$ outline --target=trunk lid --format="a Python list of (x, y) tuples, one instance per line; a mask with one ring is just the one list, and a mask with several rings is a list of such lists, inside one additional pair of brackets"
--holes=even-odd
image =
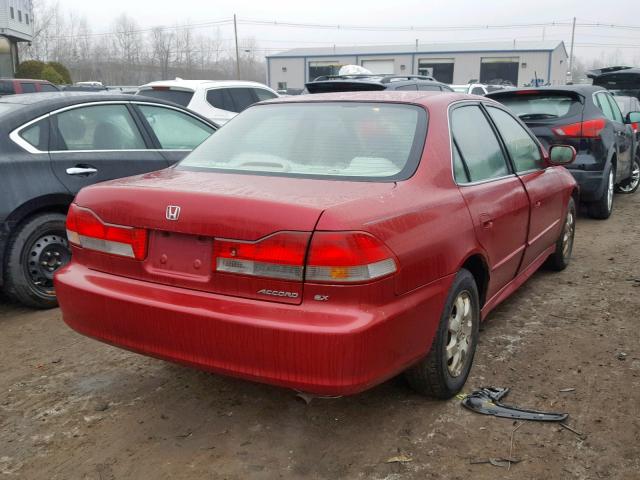
[[(301, 303), (303, 281), (252, 277), (213, 271), (213, 251), (215, 239), (230, 239), (254, 242), (278, 232), (307, 232), (309, 239), (323, 211), (333, 206), (388, 192), (394, 188), (395, 183), (350, 182), (255, 175), (246, 175), (166, 169), (162, 171), (103, 183), (81, 190), (76, 199), (77, 205), (92, 210), (104, 223), (142, 228), (148, 230), (148, 247), (146, 259), (141, 261), (79, 249), (77, 260), (93, 269), (142, 280), (222, 294), (288, 303)], [(176, 209), (167, 207), (180, 207), (176, 218)]]

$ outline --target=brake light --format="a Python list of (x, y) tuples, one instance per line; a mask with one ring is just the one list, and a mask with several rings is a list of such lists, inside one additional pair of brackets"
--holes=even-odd
[(556, 135), (565, 137), (588, 138), (597, 138), (606, 126), (606, 121), (602, 118), (597, 119), (589, 120), (585, 121), (553, 128), (552, 130)]
[(317, 232), (313, 234), (308, 254), (307, 250), (310, 234), (301, 232), (280, 232), (254, 242), (220, 239), (214, 240), (214, 257), (212, 266), (215, 271), (286, 280), (331, 283), (351, 283), (368, 281), (386, 276), (397, 271), (397, 265), (393, 255), (385, 245), (375, 237), (365, 232)]
[(104, 223), (95, 213), (88, 209), (79, 207), (73, 203), (68, 211), (66, 225), (68, 241), (80, 247), (114, 255), (134, 258), (141, 261), (146, 257), (147, 249), (147, 233), (145, 229), (114, 225)]
[(390, 250), (377, 238), (367, 233), (361, 232), (316, 232), (313, 236), (308, 258), (305, 277), (307, 281), (335, 283), (347, 283), (368, 281), (386, 276), (397, 271), (396, 263)]
[(170, 89), (170, 87), (166, 86), (154, 86), (153, 85), (152, 90), (157, 91), (169, 91)]
[(215, 271), (234, 273), (253, 276), (301, 281), (303, 279), (304, 261), (309, 237), (309, 233), (291, 232), (280, 232), (255, 242), (249, 242), (234, 240), (218, 239), (214, 240), (214, 263), (213, 267)]

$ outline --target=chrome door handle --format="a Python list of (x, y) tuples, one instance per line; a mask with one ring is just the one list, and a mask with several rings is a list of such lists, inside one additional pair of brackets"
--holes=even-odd
[(66, 173), (69, 175), (89, 175), (97, 173), (99, 171), (95, 168), (91, 167), (71, 167), (66, 169)]

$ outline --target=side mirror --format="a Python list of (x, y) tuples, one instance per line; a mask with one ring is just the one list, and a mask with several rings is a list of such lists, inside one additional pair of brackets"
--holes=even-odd
[(640, 112), (629, 112), (626, 117), (625, 122), (625, 123), (630, 124), (635, 124), (640, 123)]
[(561, 165), (567, 165), (571, 163), (575, 160), (577, 154), (575, 148), (571, 146), (565, 145), (554, 145), (550, 147), (549, 156), (549, 163), (554, 166)]

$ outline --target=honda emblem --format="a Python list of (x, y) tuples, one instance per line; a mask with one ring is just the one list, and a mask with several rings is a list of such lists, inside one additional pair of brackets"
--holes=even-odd
[(179, 219), (180, 211), (181, 210), (180, 206), (169, 205), (166, 209), (166, 219), (172, 221), (176, 221)]

